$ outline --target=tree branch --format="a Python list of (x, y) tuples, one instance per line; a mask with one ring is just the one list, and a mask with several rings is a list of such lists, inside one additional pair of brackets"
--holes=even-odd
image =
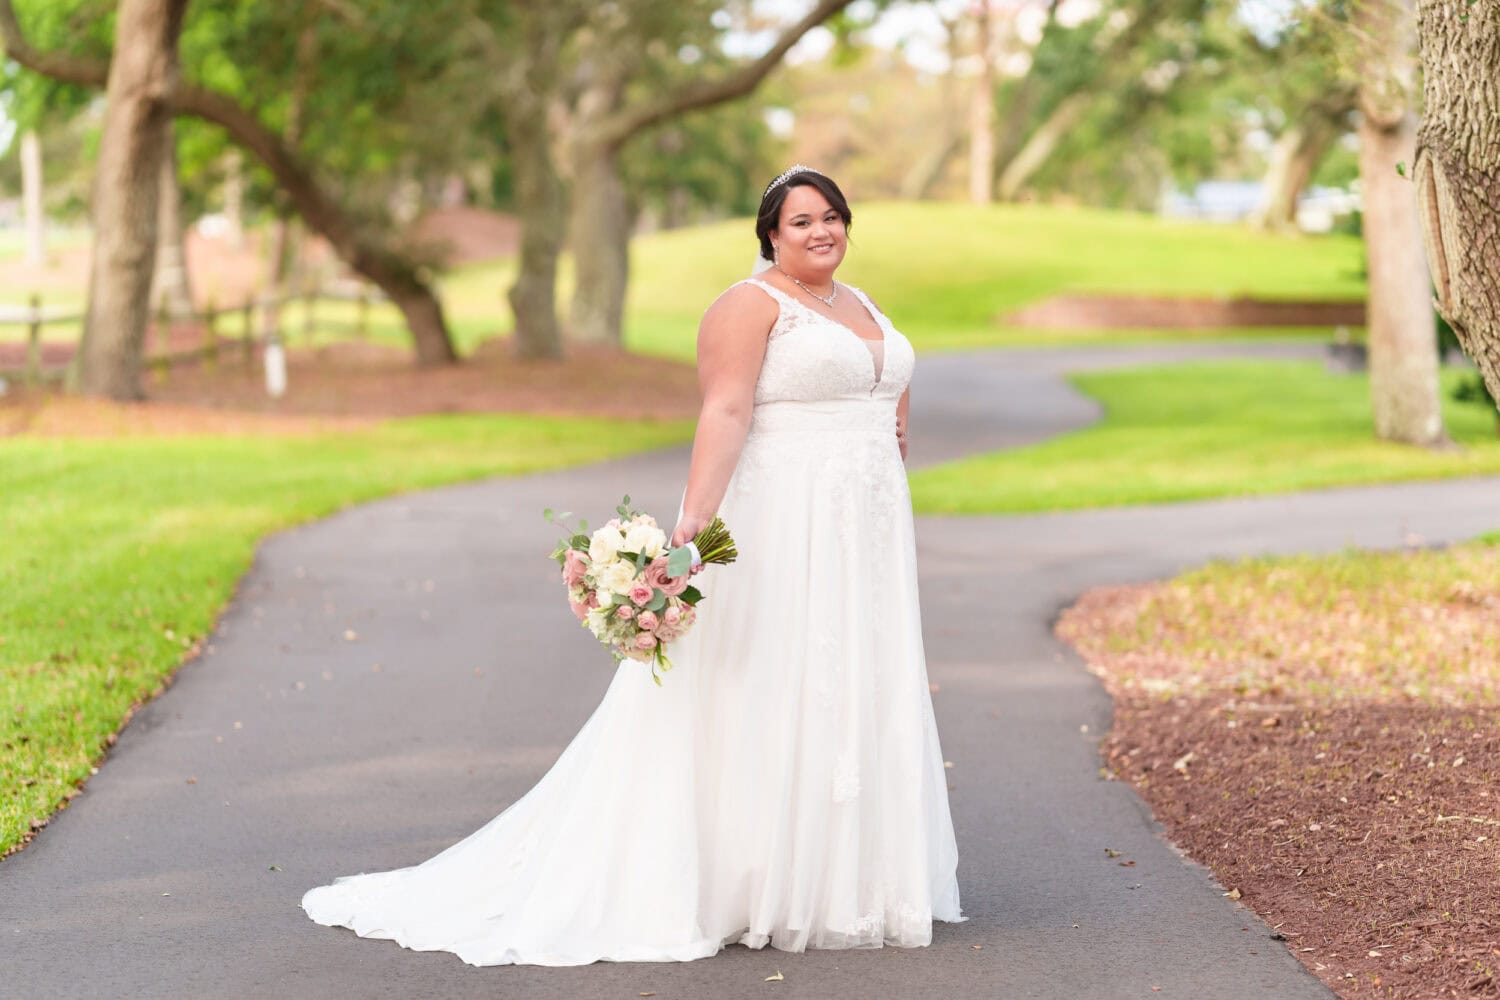
[(31, 47), (25, 38), (16, 16), (11, 0), (0, 0), (0, 48), (6, 56), (22, 66), (39, 74), (62, 82), (84, 85), (102, 89), (107, 84), (109, 62), (62, 53), (42, 52)]
[[(289, 145), (253, 113), (227, 94), (180, 81), (169, 98), (174, 110), (220, 125), (234, 140), (254, 154), (287, 193), (308, 225), (325, 237), (351, 268), (383, 284), (387, 282), (409, 286), (416, 282), (409, 263), (377, 243), (360, 237), (348, 215), (327, 193)], [(25, 68), (55, 80), (101, 88), (107, 83), (109, 61), (39, 51), (29, 44), (21, 30), (11, 0), (0, 0), (0, 43), (6, 55)]]
[(850, 4), (853, 0), (819, 0), (811, 12), (784, 31), (769, 50), (753, 62), (718, 80), (707, 81), (637, 107), (627, 107), (620, 114), (605, 121), (590, 139), (607, 146), (618, 146), (636, 133), (683, 113), (742, 97), (752, 92), (779, 64), (789, 50), (807, 33)]

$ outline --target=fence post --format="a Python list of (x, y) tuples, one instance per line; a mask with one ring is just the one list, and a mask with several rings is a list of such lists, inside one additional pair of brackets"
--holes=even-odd
[(30, 297), (30, 311), (24, 380), (29, 387), (39, 385), (41, 378), (41, 331), (43, 323), (40, 294), (33, 293)]
[(204, 317), (204, 331), (205, 341), (203, 351), (204, 367), (209, 370), (216, 370), (218, 359), (218, 336), (216, 330), (216, 324), (218, 315), (215, 304), (210, 297)]
[(167, 304), (167, 297), (164, 293), (158, 300), (156, 314), (156, 328), (161, 354), (153, 366), (157, 383), (164, 383), (171, 361), (171, 337), (170, 322)]
[(245, 302), (242, 311), (241, 351), (243, 366), (248, 369), (253, 368), (253, 338), (254, 310), (256, 297), (252, 292)]
[(368, 338), (368, 325), (369, 297), (366, 286), (361, 283), (358, 288), (357, 303), (356, 333), (357, 339), (364, 340)]
[(303, 301), (304, 309), (303, 313), (304, 325), (303, 333), (305, 342), (308, 346), (312, 346), (315, 325), (314, 308), (316, 300), (317, 288), (313, 282), (306, 282), (304, 286)]

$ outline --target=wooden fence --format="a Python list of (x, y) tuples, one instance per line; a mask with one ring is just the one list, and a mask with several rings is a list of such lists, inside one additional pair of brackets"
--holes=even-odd
[[(164, 306), (159, 307), (147, 330), (144, 364), (162, 375), (175, 363), (197, 361), (210, 366), (217, 365), (225, 352), (237, 352), (240, 362), (247, 368), (254, 364), (256, 346), (274, 335), (286, 339), (284, 330), (267, 326), (269, 318), (283, 324), (282, 309), (291, 304), (302, 304), (301, 331), (304, 340), (310, 344), (316, 331), (342, 327), (360, 339), (368, 338), (370, 306), (388, 301), (378, 289), (359, 283), (317, 284), (297, 291), (257, 295), (233, 307), (209, 307), (190, 316), (170, 317)], [(18, 379), (29, 386), (63, 379), (71, 360), (49, 367), (44, 358), (42, 333), (47, 326), (83, 323), (83, 312), (46, 309), (41, 296), (33, 294), (27, 307), (0, 307), (0, 326), (20, 326), (26, 329), (24, 360), (20, 366), (0, 364), (0, 376)], [(317, 316), (317, 305), (320, 301), (353, 302), (357, 307), (353, 321), (331, 321)], [(184, 328), (192, 345), (182, 345)], [(235, 328), (226, 335), (225, 327)]]

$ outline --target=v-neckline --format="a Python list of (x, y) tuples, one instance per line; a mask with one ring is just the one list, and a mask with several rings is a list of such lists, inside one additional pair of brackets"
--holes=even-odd
[(864, 348), (869, 357), (873, 381), (871, 395), (883, 383), (887, 359), (884, 355), (884, 349), (888, 343), (888, 336), (886, 326), (865, 302), (862, 296), (851, 286), (847, 286), (869, 318), (874, 322), (881, 335), (879, 339), (862, 337), (851, 326), (818, 312), (792, 294), (765, 281), (755, 278), (748, 279), (779, 294), (796, 306), (808, 313), (844, 330), (851, 336), (865, 344), (881, 343), (883, 352), (880, 367), (877, 372), (875, 359), (868, 347)]

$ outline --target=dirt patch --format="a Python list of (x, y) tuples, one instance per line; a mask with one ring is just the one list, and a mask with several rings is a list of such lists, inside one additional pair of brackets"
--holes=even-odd
[[(1093, 591), (1061, 615), (1056, 632), (1079, 649), (1115, 700), (1114, 723), (1101, 748), (1112, 777), (1132, 783), (1182, 850), (1211, 868), (1222, 885), (1267, 921), (1296, 957), (1341, 997), (1500, 996), (1500, 705), (1483, 702), (1443, 705), (1411, 700), (1319, 697), (1316, 684), (1278, 683), (1251, 660), (1263, 659), (1239, 633), (1224, 633), (1222, 662), (1201, 661), (1201, 672), (1148, 651), (1158, 641), (1140, 630), (1141, 610), (1174, 583)], [(1438, 618), (1500, 605), (1500, 592), (1481, 587), (1456, 597), (1414, 601), (1434, 635), (1443, 630)], [(1322, 640), (1301, 625), (1285, 624), (1278, 644), (1294, 663)], [(1469, 631), (1464, 652), (1476, 675), (1495, 669), (1500, 650)], [(1344, 638), (1355, 645), (1370, 637), (1355, 633)], [(1246, 646), (1236, 670), (1233, 652)]]
[(1364, 302), (1272, 301), (1247, 298), (1222, 299), (1087, 295), (1062, 295), (1029, 305), (1003, 318), (1007, 325), (1048, 329), (1170, 329), (1232, 327), (1362, 326), (1366, 323)]
[(0, 397), (0, 434), (81, 435), (217, 433), (302, 433), (359, 427), (383, 418), (436, 413), (521, 412), (538, 414), (667, 419), (696, 417), (699, 401), (696, 370), (693, 365), (600, 349), (573, 348), (562, 361), (522, 361), (512, 357), (510, 338), (496, 338), (485, 343), (461, 364), (427, 369), (414, 368), (406, 348), (352, 342), (288, 352), (288, 391), (280, 400), (268, 397), (258, 354), (247, 367), (237, 346), (226, 346), (216, 367), (184, 362), (145, 377), (148, 401), (124, 405), (68, 398), (53, 391), (30, 391)]

